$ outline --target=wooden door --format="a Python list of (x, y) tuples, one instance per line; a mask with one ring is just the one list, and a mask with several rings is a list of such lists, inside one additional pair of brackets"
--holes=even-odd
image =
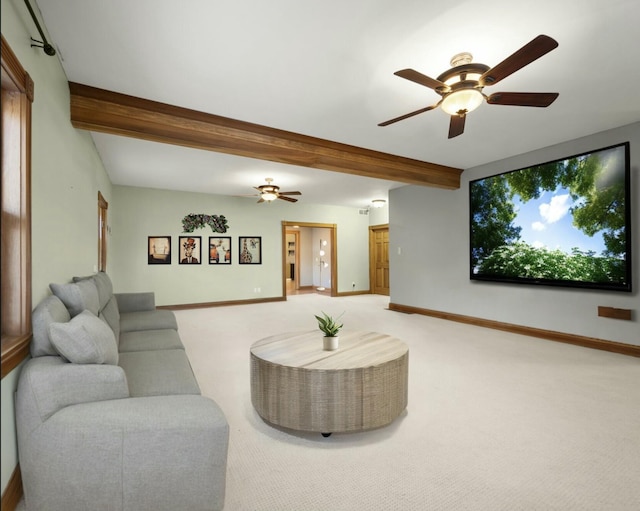
[(389, 295), (389, 236), (388, 225), (370, 226), (370, 269), (371, 291), (373, 294)]

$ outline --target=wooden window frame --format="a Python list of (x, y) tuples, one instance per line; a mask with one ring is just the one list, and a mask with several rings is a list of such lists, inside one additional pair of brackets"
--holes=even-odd
[(1, 266), (1, 375), (2, 379), (29, 355), (29, 344), (32, 337), (31, 312), (32, 305), (31, 292), (31, 134), (32, 104), (34, 97), (34, 83), (22, 66), (5, 39), (1, 36), (2, 121), (2, 212), (1, 229), (2, 243)]

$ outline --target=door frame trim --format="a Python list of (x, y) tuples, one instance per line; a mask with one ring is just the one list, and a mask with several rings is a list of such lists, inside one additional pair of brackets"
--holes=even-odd
[[(285, 239), (288, 234), (292, 234), (295, 238), (294, 253), (294, 289), (298, 290), (300, 287), (299, 283), (300, 279), (300, 231), (296, 229), (285, 229)], [(288, 276), (287, 267), (287, 260), (289, 256), (288, 251), (288, 245), (286, 254), (284, 275), (285, 283), (286, 285), (287, 276)], [(286, 286), (285, 284), (285, 293), (286, 291)]]
[(337, 224), (318, 223), (308, 222), (282, 221), (282, 272), (281, 276), (282, 284), (282, 296), (286, 297), (286, 257), (287, 253), (286, 234), (287, 230), (291, 230), (292, 226), (318, 228), (325, 228), (330, 230), (331, 246), (330, 261), (331, 259), (331, 297), (338, 296), (338, 285), (337, 244)]

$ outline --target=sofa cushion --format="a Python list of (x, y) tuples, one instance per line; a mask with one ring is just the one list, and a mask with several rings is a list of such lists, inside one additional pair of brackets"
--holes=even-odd
[(135, 397), (186, 394), (200, 394), (200, 390), (192, 370), (185, 350), (181, 349), (173, 350), (157, 350), (119, 353), (119, 365), (124, 369), (129, 387), (130, 396)]
[(127, 293), (114, 293), (118, 304), (118, 308), (121, 313), (125, 313), (143, 311), (151, 311), (156, 310), (155, 299), (155, 292), (129, 292)]
[(65, 304), (72, 318), (79, 314), (85, 310), (89, 310), (96, 316), (99, 311), (98, 291), (93, 281), (87, 280), (63, 284), (50, 283), (50, 288), (53, 294), (59, 298)]
[(170, 349), (185, 349), (183, 345), (177, 331), (172, 329), (162, 329), (160, 330), (149, 330), (129, 332), (122, 332), (120, 336), (118, 348), (119, 352), (125, 352)]
[(89, 311), (83, 311), (66, 323), (51, 323), (49, 330), (51, 341), (62, 357), (75, 364), (109, 364), (114, 365), (118, 363), (118, 354), (116, 341), (113, 332), (107, 324)]
[(49, 327), (53, 322), (64, 323), (70, 321), (70, 315), (68, 310), (60, 299), (53, 295), (45, 298), (37, 305), (32, 314), (32, 320), (33, 336), (30, 345), (30, 353), (33, 358), (44, 356), (58, 356), (58, 352), (51, 342), (49, 334)]
[(164, 309), (157, 309), (153, 311), (128, 312), (120, 314), (120, 331), (123, 332), (148, 330), (167, 329), (177, 330), (178, 328), (176, 319), (173, 311)]

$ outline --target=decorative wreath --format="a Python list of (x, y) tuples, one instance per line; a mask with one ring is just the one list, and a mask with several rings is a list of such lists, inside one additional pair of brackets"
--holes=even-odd
[(183, 233), (191, 233), (198, 228), (204, 228), (206, 225), (210, 226), (213, 232), (224, 233), (228, 230), (228, 226), (226, 218), (222, 215), (188, 214), (182, 219), (183, 229)]

